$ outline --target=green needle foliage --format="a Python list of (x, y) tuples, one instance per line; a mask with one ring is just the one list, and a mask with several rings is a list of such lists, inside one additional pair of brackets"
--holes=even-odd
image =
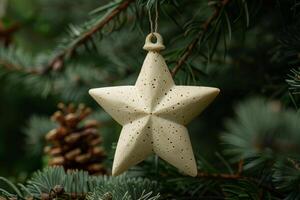
[(289, 159), (288, 159), (284, 162), (279, 162), (275, 164), (274, 171), (273, 180), (275, 184), (278, 189), (287, 193), (288, 194), (285, 199), (288, 200), (300, 199), (299, 189), (300, 181), (300, 170), (299, 159), (291, 158)]
[(299, 94), (300, 90), (300, 73), (298, 69), (292, 69), (291, 72), (292, 73), (288, 75), (289, 79), (286, 80), (290, 87), (291, 92), (294, 94)]
[[(31, 198), (38, 199), (52, 198), (67, 199), (108, 199), (109, 196), (114, 199), (128, 199), (153, 200), (158, 199), (160, 195), (157, 193), (158, 185), (154, 182), (146, 179), (136, 178), (130, 178), (125, 175), (117, 177), (95, 176), (90, 176), (87, 172), (81, 171), (71, 171), (65, 172), (63, 168), (59, 167), (55, 167), (51, 168), (47, 168), (42, 171), (35, 172), (25, 185), (21, 184), (18, 187), (9, 181), (3, 178), (0, 179), (9, 186), (8, 190), (1, 189), (2, 196), (9, 198), (16, 198), (27, 199)], [(9, 190), (13, 190), (10, 193)]]
[(300, 151), (300, 140), (299, 133), (300, 125), (299, 121), (300, 117), (295, 111), (285, 111), (281, 110), (279, 102), (268, 103), (261, 99), (252, 99), (238, 106), (236, 110), (237, 115), (237, 119), (231, 120), (227, 124), (228, 132), (223, 135), (222, 139), (226, 146), (225, 153), (230, 154), (235, 161), (242, 159), (249, 160), (245, 167), (250, 169), (256, 165), (262, 164), (266, 161), (280, 157), (284, 158), (290, 156), (298, 155)]
[(113, 179), (112, 178), (105, 181), (105, 184), (101, 185), (101, 186), (96, 188), (92, 193), (91, 192), (87, 198), (88, 199), (93, 200), (100, 199), (104, 199), (105, 196), (109, 194), (113, 199), (136, 200), (154, 200), (159, 199), (160, 195), (152, 191), (156, 191), (155, 186), (157, 189), (157, 184), (146, 179), (138, 178), (133, 178), (129, 180), (129, 179), (123, 176), (117, 178)]
[[(299, 114), (290, 110), (284, 111), (280, 109), (280, 105), (276, 102), (268, 103), (262, 99), (252, 99), (238, 106), (236, 110), (237, 115), (236, 119), (227, 122), (227, 127), (228, 131), (222, 136), (222, 140), (226, 146), (224, 152), (232, 157), (232, 161), (240, 160), (244, 160), (245, 163), (243, 168), (247, 176), (255, 177), (259, 178), (261, 183), (270, 183), (275, 186), (279, 193), (283, 191), (287, 194), (284, 199), (299, 199), (299, 174), (300, 170), (299, 165), (299, 146), (300, 142), (299, 131), (300, 126), (299, 121)], [(242, 194), (238, 190), (234, 190), (238, 194)], [(253, 199), (259, 199), (258, 197)], [(249, 190), (251, 190), (249, 185)]]

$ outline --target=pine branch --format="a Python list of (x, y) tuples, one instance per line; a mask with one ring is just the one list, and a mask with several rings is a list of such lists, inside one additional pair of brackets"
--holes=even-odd
[(206, 33), (208, 32), (209, 28), (213, 22), (217, 19), (220, 14), (221, 9), (227, 5), (230, 1), (231, 0), (222, 0), (220, 4), (221, 5), (214, 5), (214, 9), (215, 9), (212, 15), (206, 20), (202, 26), (203, 27), (199, 32), (194, 40), (188, 45), (179, 59), (175, 67), (173, 68), (172, 73), (173, 78), (188, 59), (191, 55), (194, 49), (196, 48), (197, 44)]
[[(199, 177), (219, 179), (230, 180), (245, 180), (259, 185), (270, 191), (278, 196), (275, 192), (285, 194), (281, 192), (270, 183), (271, 188), (261, 184), (263, 184), (257, 173), (258, 172), (265, 174), (268, 179), (272, 178), (279, 183), (280, 187), (286, 188), (286, 190), (293, 191), (298, 189), (299, 177), (299, 171), (296, 159), (288, 159), (289, 164), (293, 166), (293, 170), (287, 170), (290, 168), (286, 167), (283, 171), (281, 166), (276, 169), (276, 163), (282, 163), (287, 158), (293, 158), (299, 155), (299, 139), (298, 135), (299, 129), (299, 117), (298, 113), (288, 110), (282, 110), (279, 105), (273, 102), (269, 103), (262, 99), (254, 99), (239, 105), (236, 111), (237, 115), (237, 119), (233, 120), (227, 122), (227, 133), (222, 135), (222, 140), (226, 146), (224, 152), (232, 156), (232, 160), (242, 159), (246, 160), (242, 167), (246, 170), (251, 170), (251, 176), (242, 174), (241, 160), (238, 168), (238, 172), (233, 174), (213, 174), (199, 173)], [(283, 174), (290, 174), (290, 180)], [(283, 132), (285, 133), (284, 135), (280, 134)]]
[(300, 165), (296, 160), (291, 158), (287, 158), (287, 159), (293, 166), (293, 167), (299, 171), (300, 171)]
[(93, 36), (97, 33), (128, 8), (130, 4), (136, 0), (125, 0), (122, 2), (113, 9), (107, 13), (106, 13), (105, 17), (95, 24), (88, 28), (80, 35), (70, 42), (70, 45), (64, 48), (47, 63), (44, 67), (36, 66), (32, 66), (32, 67), (17, 65), (13, 62), (4, 58), (0, 57), (0, 65), (7, 69), (11, 71), (21, 72), (26, 74), (43, 75), (50, 73), (53, 70), (57, 70), (63, 68), (65, 64), (65, 58), (74, 56), (76, 50), (90, 40), (92, 40)]
[(299, 157), (297, 158), (292, 158), (294, 159), (288, 158), (284, 161), (286, 162), (280, 162), (276, 163), (273, 175), (273, 181), (275, 186), (278, 190), (286, 193), (287, 195), (285, 199), (289, 200), (298, 199), (299, 199), (300, 196), (299, 191), (300, 178)]
[(15, 71), (22, 72), (28, 74), (39, 74), (39, 71), (33, 68), (34, 69), (29, 68), (27, 69), (21, 66), (11, 63), (6, 60), (2, 59), (0, 59), (0, 66), (4, 67), (5, 68), (10, 71)]
[(27, 74), (38, 74), (39, 70), (38, 69), (34, 67), (37, 63), (35, 59), (30, 55), (26, 53), (23, 49), (11, 45), (8, 47), (0, 46), (0, 72), (2, 68), (9, 72), (19, 72)]
[(298, 95), (300, 92), (299, 86), (300, 80), (300, 70), (299, 68), (297, 69), (291, 69), (291, 73), (289, 74), (288, 75), (288, 79), (286, 79), (286, 81), (289, 85), (289, 88), (292, 94), (294, 94)]
[(132, 3), (136, 0), (124, 0), (121, 4), (114, 9), (104, 18), (99, 23), (92, 27), (83, 34), (69, 47), (65, 49), (60, 53), (55, 56), (44, 69), (41, 70), (41, 74), (45, 74), (48, 73), (53, 70), (58, 68), (62, 68), (64, 63), (64, 58), (73, 56), (76, 51), (77, 47), (78, 48), (93, 37), (93, 35), (103, 28), (123, 11), (127, 9), (131, 3)]
[[(0, 198), (13, 199), (49, 199), (47, 200), (56, 199), (87, 199), (91, 200), (96, 199), (112, 199), (108, 197), (113, 197), (113, 199), (119, 199), (130, 200), (134, 199), (147, 200), (157, 200), (160, 196), (158, 192), (159, 186), (157, 182), (144, 178), (136, 178), (130, 177), (125, 174), (117, 177), (99, 176), (94, 176), (88, 175), (86, 171), (70, 170), (66, 172), (62, 167), (49, 167), (41, 171), (35, 172), (25, 185), (21, 184), (15, 185), (8, 180), (0, 176), (1, 187), (0, 188)], [(7, 186), (5, 189), (2, 187)], [(8, 192), (12, 190), (12, 193)]]
[[(231, 155), (233, 160), (250, 159), (245, 168), (250, 168), (254, 166), (258, 166), (268, 162), (276, 160), (282, 157), (293, 155), (298, 155), (299, 151), (299, 141), (298, 134), (300, 126), (298, 125), (299, 117), (297, 113), (289, 110), (281, 110), (280, 105), (276, 105), (276, 102), (269, 103), (262, 99), (255, 98), (239, 105), (236, 110), (237, 116), (235, 120), (229, 120), (227, 123), (227, 133), (223, 134), (221, 137), (226, 146), (224, 153)], [(256, 113), (257, 117), (254, 118), (252, 113)], [(286, 133), (283, 135), (279, 134), (282, 132)], [(249, 138), (254, 138), (250, 140)]]
[(264, 184), (259, 180), (253, 177), (241, 175), (238, 170), (238, 172), (234, 174), (220, 173), (212, 173), (198, 172), (197, 176), (198, 178), (213, 179), (232, 180), (239, 181), (243, 180), (247, 181), (252, 182), (269, 191), (274, 195), (280, 197), (282, 197), (282, 194), (278, 192), (275, 188), (271, 187), (268, 185)]

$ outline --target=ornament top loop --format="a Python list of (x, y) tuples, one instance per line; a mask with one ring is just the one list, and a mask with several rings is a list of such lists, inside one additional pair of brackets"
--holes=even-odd
[[(158, 52), (164, 49), (165, 49), (165, 47), (163, 43), (163, 39), (161, 35), (159, 33), (153, 32), (155, 33), (151, 33), (147, 35), (143, 49), (149, 51), (156, 51)], [(156, 42), (153, 42), (153, 40), (156, 40)]]

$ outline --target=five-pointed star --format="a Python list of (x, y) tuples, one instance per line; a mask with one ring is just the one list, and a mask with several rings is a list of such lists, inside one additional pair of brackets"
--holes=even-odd
[(196, 176), (197, 172), (197, 168), (188, 132), (184, 125), (191, 121), (197, 115), (218, 95), (220, 89), (209, 87), (183, 86), (176, 86), (168, 69), (163, 57), (157, 52), (153, 51), (149, 51), (145, 60), (136, 84), (132, 86), (106, 87), (105, 88), (91, 89), (89, 92), (93, 97), (117, 122), (123, 126), (118, 142), (114, 160), (112, 174), (117, 175), (125, 171), (130, 167), (142, 161), (153, 152), (186, 174), (192, 176)]

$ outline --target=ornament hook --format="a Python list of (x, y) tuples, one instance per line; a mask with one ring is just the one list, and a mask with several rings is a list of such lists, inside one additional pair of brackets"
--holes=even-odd
[[(163, 43), (163, 39), (161, 35), (158, 33), (155, 32), (148, 34), (145, 41), (145, 45), (144, 45), (143, 49), (149, 51), (157, 51), (157, 52), (162, 50), (166, 48), (165, 47)], [(155, 40), (156, 38), (156, 42), (153, 42), (153, 40)]]

